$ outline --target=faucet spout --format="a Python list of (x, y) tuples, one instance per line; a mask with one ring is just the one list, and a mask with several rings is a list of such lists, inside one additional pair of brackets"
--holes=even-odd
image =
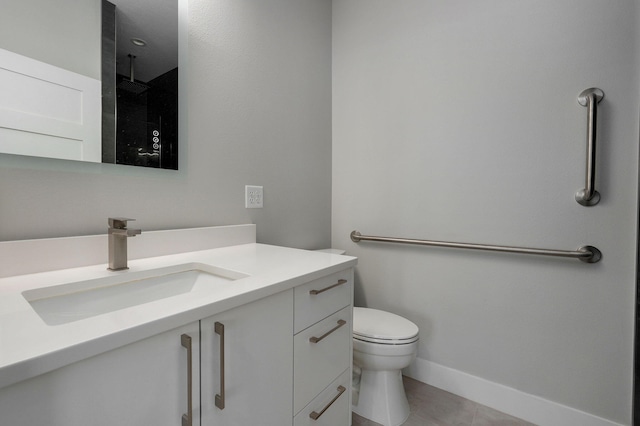
[(127, 240), (128, 237), (133, 237), (142, 233), (141, 229), (131, 229), (127, 228), (127, 222), (135, 220), (136, 219), (120, 218), (109, 218), (108, 221), (109, 225), (108, 234), (109, 265), (108, 269), (114, 271), (124, 270), (128, 269)]
[(142, 231), (139, 229), (119, 229), (109, 228), (109, 232), (108, 230), (109, 235), (112, 235), (116, 237), (133, 237), (137, 235), (140, 235)]

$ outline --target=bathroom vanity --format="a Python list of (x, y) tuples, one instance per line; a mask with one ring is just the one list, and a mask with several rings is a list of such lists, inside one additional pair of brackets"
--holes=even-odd
[[(131, 260), (127, 272), (111, 272), (102, 264), (0, 278), (0, 424), (37, 426), (76, 425), (271, 425), (350, 425), (353, 269), (357, 259), (351, 257), (258, 244), (253, 241), (233, 241), (234, 245), (222, 246), (215, 238), (215, 229), (207, 227), (210, 237), (198, 239), (197, 245), (184, 244), (183, 251), (197, 246), (198, 250)], [(211, 236), (215, 248), (202, 249)], [(89, 302), (94, 298), (103, 301), (99, 309)], [(176, 240), (173, 234), (165, 246)], [(149, 240), (165, 237), (151, 235)], [(179, 288), (177, 292), (161, 293)]]

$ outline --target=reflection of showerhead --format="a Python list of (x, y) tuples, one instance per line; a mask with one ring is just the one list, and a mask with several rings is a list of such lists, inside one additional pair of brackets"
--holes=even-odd
[(150, 87), (144, 83), (136, 82), (134, 78), (134, 62), (135, 56), (130, 54), (128, 56), (130, 60), (130, 76), (128, 79), (124, 78), (117, 84), (117, 88), (137, 95), (143, 93)]
[(148, 86), (142, 83), (131, 81), (125, 78), (117, 84), (117, 90), (123, 90), (137, 95), (145, 92), (148, 88)]

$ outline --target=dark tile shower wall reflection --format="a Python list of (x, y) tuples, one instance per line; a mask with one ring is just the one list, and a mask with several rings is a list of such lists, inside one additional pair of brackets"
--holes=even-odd
[(116, 163), (121, 164), (170, 169), (178, 169), (178, 153), (177, 149), (178, 131), (178, 68), (164, 74), (147, 83), (137, 81), (131, 82), (128, 76), (117, 75), (118, 82), (116, 89), (117, 109), (116, 130)]
[[(116, 43), (120, 33), (124, 32), (123, 25), (129, 25), (129, 29), (136, 28), (145, 21), (146, 15), (133, 14), (128, 15), (115, 4), (126, 5), (125, 0), (113, 0), (113, 2), (102, 0), (102, 162), (178, 170), (178, 83), (177, 50), (175, 54), (175, 61), (161, 65), (154, 60), (161, 56), (165, 58), (171, 56), (172, 49), (164, 49), (160, 43), (151, 43), (152, 48), (145, 44), (132, 47), (128, 42), (128, 37), (122, 38), (127, 42), (122, 45)], [(129, 74), (123, 76), (125, 65), (129, 67)], [(141, 73), (147, 76), (143, 81), (137, 78)], [(132, 54), (130, 49), (138, 49), (138, 56)], [(160, 35), (165, 37), (174, 33), (167, 31)], [(167, 15), (169, 19), (173, 19), (172, 15)], [(128, 64), (125, 63), (128, 55)]]

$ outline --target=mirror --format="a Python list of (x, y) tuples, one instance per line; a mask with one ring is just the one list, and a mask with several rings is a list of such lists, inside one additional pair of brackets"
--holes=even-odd
[[(22, 2), (13, 0), (5, 2), (0, 19), (0, 91), (5, 94), (0, 99), (0, 153), (177, 169), (178, 137), (178, 31), (181, 37), (186, 34), (186, 0), (113, 0), (112, 5), (117, 23), (111, 23), (111, 42), (102, 40), (104, 16), (102, 0), (81, 1), (73, 0), (31, 0)], [(111, 61), (103, 61), (105, 54), (112, 55)]]
[(178, 0), (102, 0), (102, 162), (170, 169), (178, 169)]

